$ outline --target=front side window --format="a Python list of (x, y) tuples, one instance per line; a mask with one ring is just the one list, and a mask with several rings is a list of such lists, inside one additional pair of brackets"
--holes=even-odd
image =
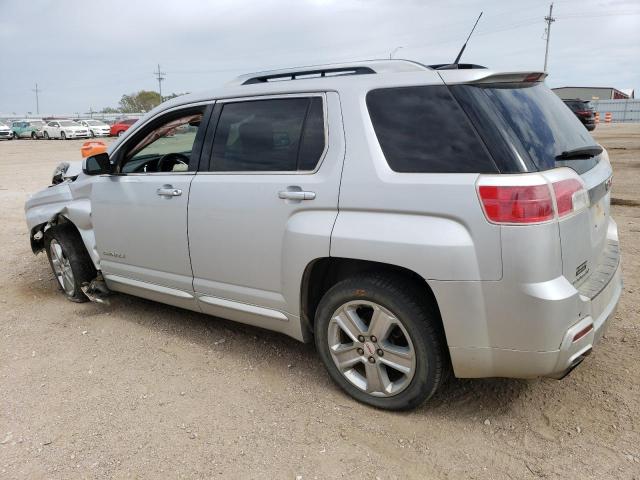
[(372, 123), (383, 153), (391, 169), (397, 172), (412, 173), (489, 173), (496, 172), (497, 168), (478, 137), (466, 115), (449, 92), (445, 85), (424, 86), (389, 88), (374, 90), (367, 94), (366, 101)]
[(234, 172), (267, 171), (281, 172), (294, 171), (313, 171), (317, 165), (325, 148), (324, 116), (322, 97), (313, 97), (272, 99), (227, 103), (223, 105), (214, 139), (212, 157), (211, 170), (219, 172)]
[(170, 113), (165, 120), (154, 126), (147, 132), (141, 132), (142, 136), (131, 139), (134, 143), (125, 155), (121, 169), (121, 173), (149, 173), (172, 172), (187, 172), (196, 135), (203, 115), (204, 107), (200, 109), (192, 109), (187, 113)]

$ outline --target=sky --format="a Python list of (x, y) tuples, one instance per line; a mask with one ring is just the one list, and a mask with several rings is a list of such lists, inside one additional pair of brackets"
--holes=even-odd
[[(166, 77), (162, 85), (163, 94), (200, 91), (217, 87), (238, 75), (268, 69), (389, 57), (412, 59), (427, 64), (453, 62), (480, 10), (485, 12), (461, 60), (500, 70), (543, 70), (545, 46), (544, 33), (550, 1), (530, 0), (459, 0), (443, 1), (415, 0), (103, 0), (0, 0), (0, 112), (19, 115), (36, 112), (35, 83), (39, 89), (40, 114), (87, 112), (117, 106), (122, 95), (142, 90), (158, 90), (158, 83), (153, 73), (159, 63)], [(601, 86), (640, 89), (640, 0), (555, 0), (554, 5), (547, 82), (550, 86)]]

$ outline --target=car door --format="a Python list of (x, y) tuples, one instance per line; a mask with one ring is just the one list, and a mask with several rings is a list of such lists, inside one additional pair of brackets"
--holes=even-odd
[[(198, 309), (193, 295), (192, 278), (187, 233), (187, 208), (190, 186), (194, 176), (206, 126), (211, 110), (206, 104), (174, 109), (147, 122), (111, 154), (111, 160), (116, 166), (116, 173), (99, 177), (92, 187), (92, 217), (101, 269), (109, 288), (186, 308)], [(182, 127), (176, 135), (171, 132), (177, 127)]]
[(331, 230), (337, 215), (339, 184), (344, 154), (344, 140), (338, 94), (324, 93), (225, 100), (218, 102), (210, 126), (201, 164), (206, 171), (199, 172), (192, 184), (189, 206), (189, 238), (195, 290), (201, 309), (208, 313), (288, 333), (297, 336), (295, 321), (299, 314), (300, 283), (306, 266), (316, 258), (328, 257)]
[(60, 136), (61, 128), (59, 122), (53, 121), (48, 124), (48, 133), (51, 138), (59, 138)]

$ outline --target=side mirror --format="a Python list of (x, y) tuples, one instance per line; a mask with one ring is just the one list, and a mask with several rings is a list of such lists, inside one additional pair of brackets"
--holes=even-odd
[(102, 153), (88, 157), (83, 160), (83, 172), (88, 175), (95, 175), (108, 174), (112, 173), (112, 168), (109, 157), (108, 153)]

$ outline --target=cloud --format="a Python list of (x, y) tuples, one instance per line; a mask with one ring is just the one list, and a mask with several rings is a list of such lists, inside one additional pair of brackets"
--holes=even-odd
[[(195, 91), (212, 88), (241, 73), (291, 66), (386, 57), (395, 47), (402, 46), (396, 55), (427, 63), (441, 63), (453, 60), (480, 10), (485, 13), (463, 59), (502, 70), (541, 69), (544, 55), (544, 18), (549, 8), (546, 0), (526, 2), (476, 1), (427, 2), (423, 0), (264, 0), (260, 2), (220, 0), (214, 2), (151, 0), (95, 2), (80, 0), (55, 1), (34, 0), (27, 2), (3, 2), (0, 23), (0, 40), (5, 48), (0, 61), (0, 111), (22, 113), (35, 110), (34, 83), (39, 83), (41, 112), (73, 113), (117, 105), (120, 95), (143, 89), (158, 89), (152, 72), (159, 62), (168, 76), (163, 84), (163, 92)], [(617, 0), (561, 0), (556, 3), (552, 33), (549, 82), (553, 87), (564, 84), (613, 86), (623, 88), (640, 86), (640, 71), (624, 66), (633, 65), (640, 56), (640, 14), (637, 2)]]

